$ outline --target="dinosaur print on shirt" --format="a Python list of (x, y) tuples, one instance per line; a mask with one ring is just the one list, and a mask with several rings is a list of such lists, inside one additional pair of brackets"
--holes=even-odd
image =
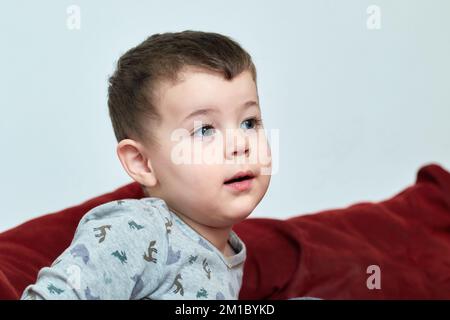
[(137, 299), (150, 300), (173, 299), (196, 299), (201, 300), (212, 299), (221, 300), (228, 299), (237, 300), (242, 280), (243, 267), (246, 255), (244, 242), (231, 230), (229, 242), (235, 254), (226, 257), (205, 238), (171, 211), (162, 199), (149, 197), (141, 199), (121, 199), (102, 204), (89, 210), (80, 221), (71, 243), (51, 265), (40, 270), (35, 283), (27, 286), (22, 294), (22, 299), (81, 299), (86, 300)]

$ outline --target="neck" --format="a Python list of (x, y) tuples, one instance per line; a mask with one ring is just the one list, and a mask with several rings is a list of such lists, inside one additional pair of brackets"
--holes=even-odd
[(176, 213), (178, 217), (215, 246), (222, 254), (226, 255), (227, 251), (226, 250), (230, 232), (232, 228), (231, 226), (220, 228), (212, 227), (205, 225), (199, 223), (191, 219), (187, 216), (181, 213), (170, 208), (170, 210)]

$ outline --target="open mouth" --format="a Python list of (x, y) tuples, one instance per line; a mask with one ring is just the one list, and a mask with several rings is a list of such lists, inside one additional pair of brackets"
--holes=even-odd
[(253, 179), (254, 178), (254, 174), (250, 171), (246, 171), (248, 172), (239, 172), (236, 174), (231, 178), (225, 181), (224, 184), (231, 184), (244, 181)]
[(229, 180), (225, 182), (225, 184), (229, 184), (237, 182), (240, 182), (246, 180), (252, 179), (254, 177), (249, 176), (245, 176), (243, 177), (242, 177), (234, 179)]

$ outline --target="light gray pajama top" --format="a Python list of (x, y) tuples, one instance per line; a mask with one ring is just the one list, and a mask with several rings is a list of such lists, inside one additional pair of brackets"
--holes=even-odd
[(168, 208), (163, 199), (152, 197), (138, 199), (127, 199), (109, 202), (96, 207), (87, 212), (80, 221), (71, 244), (53, 263), (51, 267), (44, 267), (39, 271), (36, 283), (28, 286), (20, 299), (193, 299), (237, 299), (241, 287), (246, 251), (245, 244), (232, 229), (230, 233), (229, 242), (236, 254), (232, 256), (225, 256), (205, 238), (195, 231)]

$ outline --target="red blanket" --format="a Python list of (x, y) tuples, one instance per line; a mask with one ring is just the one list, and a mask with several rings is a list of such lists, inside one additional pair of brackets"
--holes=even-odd
[[(240, 299), (283, 299), (302, 296), (310, 296), (328, 299), (417, 299), (450, 298), (450, 173), (437, 164), (429, 164), (418, 171), (416, 183), (388, 200), (376, 203), (370, 202), (358, 203), (346, 208), (325, 211), (283, 220), (256, 218), (248, 218), (233, 228), (246, 244), (248, 251)], [(131, 183), (110, 193), (97, 197), (79, 205), (29, 221), (0, 235), (0, 299), (17, 299), (27, 285), (35, 282), (38, 270), (49, 265), (70, 243), (79, 220), (88, 211), (99, 204), (118, 199), (144, 197), (138, 183)]]

